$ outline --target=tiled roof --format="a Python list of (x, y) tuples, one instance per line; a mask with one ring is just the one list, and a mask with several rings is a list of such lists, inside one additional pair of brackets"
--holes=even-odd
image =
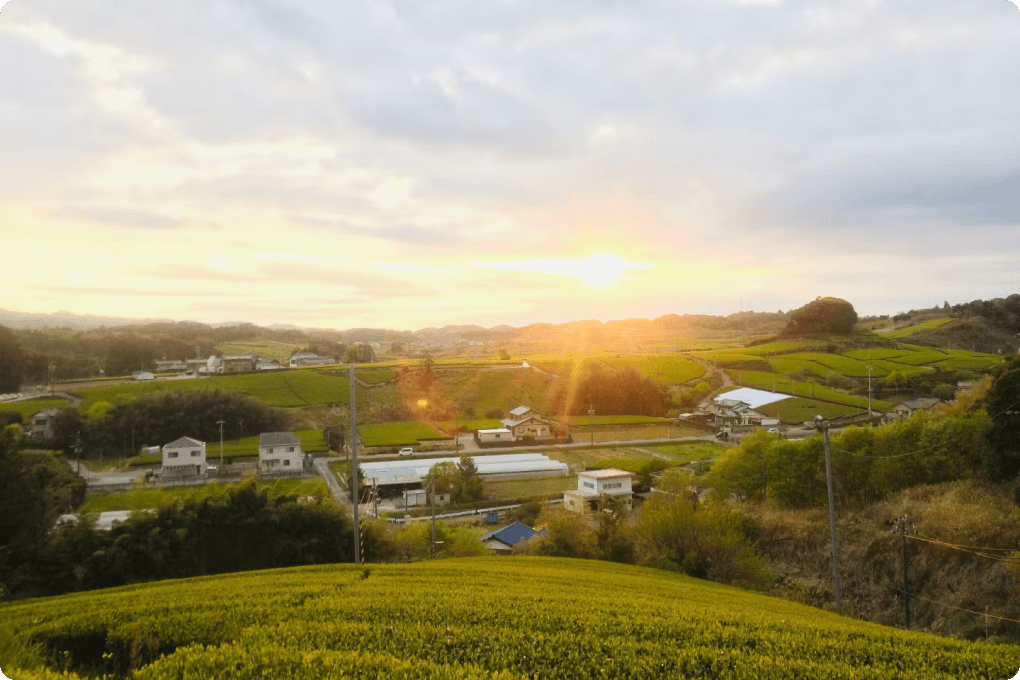
[(528, 540), (541, 533), (543, 533), (518, 522), (514, 523), (483, 535), (480, 539), (482, 541), (493, 539), (497, 540), (511, 547), (522, 541)]
[(528, 406), (521, 405), (510, 411), (510, 415), (517, 417), (521, 416), (527, 413), (531, 410)]
[(300, 445), (300, 439), (291, 432), (271, 432), (260, 434), (260, 447), (269, 446), (277, 446)]

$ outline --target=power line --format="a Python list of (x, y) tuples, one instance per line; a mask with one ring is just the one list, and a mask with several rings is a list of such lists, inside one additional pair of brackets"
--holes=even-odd
[(900, 588), (891, 588), (894, 590), (912, 598), (925, 601), (936, 605), (984, 617), (991, 618), (1003, 621), (1020, 624), (1020, 620), (979, 612), (936, 601), (919, 595), (915, 593), (906, 593)]
[[(1015, 564), (1020, 564), (1020, 557), (1014, 557), (998, 555), (994, 555), (974, 550), (937, 540), (917, 535), (907, 535), (911, 539), (945, 547), (976, 556), (982, 557), (996, 561)], [(996, 550), (1004, 550), (1002, 549), (993, 549)]]

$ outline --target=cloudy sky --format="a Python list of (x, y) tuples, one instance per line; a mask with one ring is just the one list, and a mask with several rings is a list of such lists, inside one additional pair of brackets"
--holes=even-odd
[(0, 10), (0, 307), (17, 310), (320, 326), (414, 328), (451, 323), (500, 324), (791, 309), (821, 294), (845, 297), (863, 313), (883, 313), (1020, 292), (1020, 11), (1009, 0), (673, 0), (669, 1), (411, 0), (180, 0), (162, 3), (103, 0), (12, 0)]

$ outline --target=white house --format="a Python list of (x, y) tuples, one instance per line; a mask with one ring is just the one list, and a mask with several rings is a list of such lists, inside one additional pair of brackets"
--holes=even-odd
[(56, 408), (41, 410), (32, 416), (29, 432), (29, 437), (33, 439), (52, 439), (54, 435), (54, 427), (56, 416), (60, 410)]
[(633, 493), (631, 481), (631, 473), (617, 469), (587, 470), (578, 474), (577, 481), (577, 489), (564, 491), (564, 507), (581, 513), (587, 510), (597, 510), (599, 498), (604, 495), (620, 500), (628, 510), (632, 509), (632, 503)]
[(264, 472), (301, 472), (303, 468), (303, 454), (300, 439), (291, 432), (272, 432), (261, 434), (259, 446), (259, 471)]
[(515, 440), (512, 433), (508, 428), (498, 428), (496, 429), (480, 429), (477, 431), (479, 440), (481, 442), (507, 442)]
[(182, 437), (162, 447), (162, 467), (161, 476), (165, 478), (174, 477), (193, 477), (205, 475), (207, 470), (206, 451), (206, 443), (187, 437)]
[(310, 352), (297, 352), (290, 357), (288, 361), (288, 365), (293, 368), (302, 366), (325, 365), (335, 364), (336, 360), (331, 357), (320, 356)]

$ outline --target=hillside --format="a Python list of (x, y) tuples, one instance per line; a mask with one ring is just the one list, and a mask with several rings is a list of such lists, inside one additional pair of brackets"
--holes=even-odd
[[(536, 558), (478, 558), (398, 565), (330, 566), (290, 569), (156, 583), (2, 606), (0, 616), (20, 640), (36, 639), (52, 658), (66, 658), (77, 673), (111, 672), (141, 680), (180, 678), (334, 678), (352, 676), (377, 678), (616, 678), (689, 677), (752, 679), (769, 678), (828, 678), (957, 680), (1010, 677), (1020, 658), (1020, 647), (969, 643), (873, 625), (746, 591), (653, 570), (604, 563)], [(22, 665), (32, 664), (32, 656), (7, 643), (8, 651)], [(5, 672), (20, 680), (47, 676), (5, 667)]]

